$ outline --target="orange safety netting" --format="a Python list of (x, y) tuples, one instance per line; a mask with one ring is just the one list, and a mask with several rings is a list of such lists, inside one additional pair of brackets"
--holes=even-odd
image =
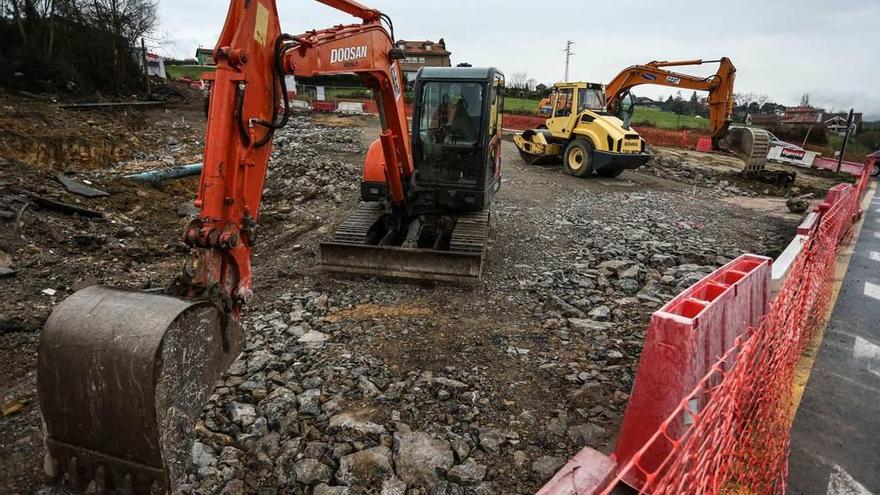
[[(639, 492), (661, 495), (690, 494), (785, 494), (791, 424), (794, 418), (793, 380), (796, 367), (807, 345), (826, 317), (832, 297), (831, 286), (838, 245), (859, 213), (859, 206), (868, 184), (869, 172), (866, 168), (856, 186), (844, 188), (834, 199), (834, 203), (822, 206), (822, 218), (793, 264), (787, 278), (758, 327), (749, 329), (722, 357), (651, 438), (617, 473), (617, 478), (601, 493), (610, 494), (623, 479), (646, 479)], [(669, 454), (654, 471), (642, 467), (641, 458), (656, 445), (670, 446)], [(689, 426), (676, 438), (671, 432), (683, 422)], [(707, 399), (702, 410), (693, 410), (699, 396)]]

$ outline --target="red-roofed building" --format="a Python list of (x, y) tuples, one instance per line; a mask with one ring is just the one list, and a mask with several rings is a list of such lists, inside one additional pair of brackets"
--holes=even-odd
[(788, 107), (785, 109), (782, 121), (783, 124), (812, 124), (819, 123), (823, 110), (808, 106), (797, 106), (795, 107)]
[(446, 48), (444, 39), (442, 37), (439, 41), (435, 42), (429, 40), (425, 41), (417, 41), (397, 40), (397, 47), (403, 49), (405, 53), (405, 59), (401, 61), (401, 68), (409, 81), (413, 79), (419, 68), (424, 67), (451, 67), (450, 57), (451, 53)]

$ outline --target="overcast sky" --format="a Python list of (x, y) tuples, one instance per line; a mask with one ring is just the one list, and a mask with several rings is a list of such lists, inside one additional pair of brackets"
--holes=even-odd
[[(523, 72), (540, 82), (550, 83), (563, 79), (565, 41), (574, 40), (570, 79), (605, 83), (626, 66), (656, 60), (730, 57), (737, 69), (735, 92), (764, 94), (781, 104), (795, 105), (806, 91), (813, 105), (840, 112), (853, 106), (869, 120), (880, 120), (880, 0), (741, 0), (736, 2), (667, 0), (633, 0), (626, 2), (508, 0), (504, 1), (445, 0), (363, 0), (367, 5), (391, 15), (397, 39), (445, 39), (453, 64), (468, 62), (475, 66), (495, 65), (508, 75)], [(155, 49), (164, 55), (191, 58), (198, 46), (213, 47), (225, 19), (228, 0), (159, 0), (160, 22)], [(278, 0), (282, 29), (292, 34), (356, 20), (350, 16), (310, 0)], [(654, 98), (670, 94), (667, 89), (644, 85), (634, 92)], [(716, 66), (684, 68), (689, 73), (707, 75), (715, 72)]]

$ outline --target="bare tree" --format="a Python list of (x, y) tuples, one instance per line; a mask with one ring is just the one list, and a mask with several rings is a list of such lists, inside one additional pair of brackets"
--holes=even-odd
[(510, 80), (510, 84), (511, 88), (516, 89), (524, 89), (526, 84), (527, 77), (527, 73), (524, 72), (512, 73)]
[(153, 0), (91, 0), (84, 2), (84, 13), (92, 25), (106, 30), (123, 39), (133, 46), (143, 36), (153, 31), (157, 21), (157, 3)]

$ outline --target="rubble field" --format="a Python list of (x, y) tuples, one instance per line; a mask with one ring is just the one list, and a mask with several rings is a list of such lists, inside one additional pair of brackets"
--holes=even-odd
[[(525, 494), (533, 492), (584, 445), (608, 452), (628, 398), (650, 314), (679, 291), (743, 252), (775, 255), (789, 242), (801, 217), (785, 211), (772, 215), (738, 205), (763, 190), (737, 194), (709, 171), (685, 180), (667, 171), (675, 168), (675, 154), (659, 149), (658, 165), (613, 179), (580, 179), (564, 175), (560, 166), (525, 166), (510, 141), (503, 142), (503, 185), (492, 208), (492, 229), (482, 283), (472, 286), (335, 276), (316, 269), (318, 245), (357, 204), (363, 154), (378, 132), (377, 118), (297, 115), (276, 135), (255, 255), (255, 299), (242, 316), (247, 335), (245, 351), (217, 385), (196, 427), (193, 462), (183, 493), (285, 493), (309, 495)], [(151, 186), (121, 179), (123, 171), (199, 161), (205, 123), (198, 108), (153, 109), (137, 116), (64, 112), (35, 104), (0, 122), (0, 246), (0, 261), (15, 272), (0, 279), (4, 295), (0, 308), (0, 389), (4, 404), (0, 427), (0, 493), (56, 492), (43, 484), (41, 429), (36, 393), (36, 351), (40, 328), (55, 304), (77, 289), (96, 283), (138, 289), (164, 287), (190, 252), (179, 237), (193, 210), (195, 177)], [(43, 137), (23, 132), (39, 123), (48, 140), (55, 120), (107, 131), (77, 145), (77, 159), (38, 153)], [(66, 171), (111, 195), (92, 199), (66, 192), (55, 176)], [(35, 201), (37, 195), (102, 213), (97, 219), (58, 211)], [(91, 150), (108, 142), (119, 145), (109, 154)]]

